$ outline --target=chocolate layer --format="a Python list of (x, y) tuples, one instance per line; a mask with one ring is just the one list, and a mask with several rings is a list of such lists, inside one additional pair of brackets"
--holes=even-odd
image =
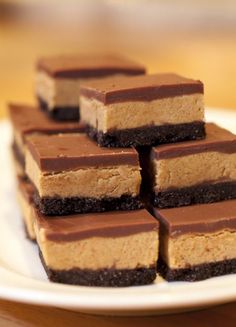
[(22, 177), (17, 177), (18, 187), (21, 193), (24, 197), (29, 205), (33, 203), (34, 189), (33, 185), (30, 182), (30, 181)]
[(170, 237), (175, 237), (182, 234), (193, 233), (209, 233), (222, 230), (236, 230), (236, 200), (228, 200), (228, 201), (206, 204), (200, 204), (192, 206), (188, 206), (184, 207), (167, 209), (154, 209), (154, 213), (157, 218), (161, 221), (164, 231), (167, 231)]
[(206, 129), (206, 138), (201, 140), (198, 142), (184, 142), (175, 144), (165, 145), (160, 146), (156, 148), (152, 149), (152, 158), (156, 158), (157, 160), (166, 159), (185, 156), (205, 152), (214, 151), (231, 154), (236, 152), (236, 135), (212, 123), (208, 123), (205, 125)]
[(86, 130), (89, 137), (97, 141), (98, 144), (103, 147), (125, 147), (153, 145), (157, 145), (165, 143), (171, 143), (189, 140), (197, 140), (201, 139), (205, 137), (205, 131), (204, 122), (194, 122), (192, 123), (174, 125), (148, 126), (139, 128), (120, 130), (110, 131), (106, 133), (99, 132), (91, 126), (87, 126)]
[(209, 184), (206, 183), (194, 186), (177, 189), (172, 189), (159, 192), (155, 193), (152, 198), (152, 202), (155, 207), (162, 208), (169, 208), (185, 206), (196, 204), (210, 203), (228, 200), (236, 198), (236, 181), (230, 182), (221, 182)]
[(137, 151), (134, 149), (108, 149), (99, 147), (85, 135), (81, 134), (73, 135), (36, 136), (32, 136), (27, 143), (29, 151), (42, 171), (53, 172), (57, 172), (76, 169), (83, 167), (101, 167), (123, 165), (133, 165), (138, 166), (139, 164)]
[(77, 107), (54, 107), (54, 108), (49, 110), (48, 103), (39, 97), (36, 98), (38, 98), (38, 102), (40, 107), (48, 116), (54, 120), (59, 121), (76, 121), (78, 122), (80, 118), (79, 108), (79, 104)]
[(99, 54), (95, 55), (69, 55), (57, 56), (41, 58), (37, 63), (37, 70), (44, 71), (53, 77), (58, 78), (83, 78), (102, 77), (110, 75), (119, 74), (136, 75), (145, 73), (145, 68), (142, 66), (124, 57), (117, 55), (108, 54), (100, 55)]
[(158, 273), (164, 278), (168, 281), (186, 281), (191, 282), (198, 281), (218, 276), (236, 273), (236, 259), (233, 259), (216, 262), (202, 264), (182, 269), (173, 269), (169, 268), (163, 260), (159, 257), (158, 266)]
[(123, 210), (134, 210), (139, 209), (144, 207), (139, 197), (133, 197), (129, 195), (122, 195), (121, 197), (117, 198), (108, 197), (99, 199), (93, 198), (81, 198), (77, 197), (67, 198), (53, 197), (55, 198), (47, 197), (40, 198), (38, 194), (35, 192), (34, 200), (35, 204), (44, 215), (54, 216), (57, 215), (68, 215), (76, 213), (82, 213), (101, 212)]
[(50, 281), (60, 283), (76, 285), (91, 286), (118, 287), (123, 287), (141, 285), (151, 284), (156, 278), (156, 268), (152, 267), (148, 268), (138, 268), (130, 270), (126, 269), (120, 270), (115, 269), (89, 270), (87, 269), (83, 270), (79, 269), (63, 270), (54, 270), (47, 266), (44, 260), (41, 252), (39, 252), (40, 258), (48, 277)]
[(10, 119), (13, 125), (14, 130), (18, 132), (22, 137), (24, 139), (26, 135), (34, 133), (52, 134), (59, 133), (69, 133), (84, 132), (84, 124), (76, 122), (72, 123), (73, 122), (57, 122), (52, 120), (43, 113), (39, 108), (32, 106), (20, 104), (9, 104), (9, 113)]
[(154, 75), (143, 75), (132, 77), (120, 77), (113, 80), (112, 79), (101, 81), (95, 81), (81, 87), (80, 91), (80, 95), (89, 98), (95, 99), (105, 104), (108, 104), (126, 101), (152, 101), (152, 100), (191, 94), (199, 93), (203, 93), (203, 83), (199, 81), (190, 79), (174, 74), (156, 74)]
[(34, 215), (36, 223), (39, 227), (44, 229), (47, 239), (56, 242), (70, 242), (84, 239), (92, 237), (119, 237), (132, 235), (138, 233), (158, 230), (158, 221), (154, 218), (145, 210), (111, 212), (92, 214), (94, 213), (86, 214), (76, 214), (69, 216), (58, 216), (51, 218), (44, 215), (34, 208)]

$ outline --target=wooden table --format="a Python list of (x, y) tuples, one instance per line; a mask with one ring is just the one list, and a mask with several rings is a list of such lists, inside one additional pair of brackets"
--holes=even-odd
[[(215, 34), (199, 33), (195, 35), (168, 35), (168, 42), (159, 36), (158, 42), (150, 42), (148, 52), (136, 47), (131, 47), (132, 42), (126, 41), (124, 44), (117, 34), (114, 42), (109, 42), (110, 46), (109, 50), (115, 50), (122, 51), (147, 64), (149, 71), (176, 71), (186, 75), (201, 78), (206, 84), (206, 103), (212, 106), (236, 108), (236, 65), (235, 56), (236, 50), (235, 33)], [(87, 315), (54, 308), (47, 308), (4, 301), (0, 301), (0, 327), (31, 326), (49, 327), (72, 326), (88, 327), (143, 326), (181, 326), (185, 323), (192, 327), (197, 326), (236, 327), (236, 302), (196, 312), (152, 317), (122, 317), (103, 317)], [(64, 51), (65, 47), (61, 43), (61, 38), (70, 45), (70, 51), (77, 51), (83, 49), (83, 52), (92, 50), (85, 41), (80, 39), (76, 42), (63, 35), (55, 40), (52, 47), (50, 34), (41, 29), (36, 35), (36, 29), (25, 26), (17, 26), (10, 24), (0, 25), (0, 38), (1, 42), (0, 61), (0, 117), (6, 117), (6, 102), (14, 100), (28, 102), (33, 102), (33, 63), (39, 54)], [(97, 49), (96, 39), (92, 46)], [(147, 38), (143, 38), (143, 42), (148, 42)]]
[(117, 317), (99, 316), (87, 315), (75, 312), (53, 308), (46, 308), (4, 301), (0, 301), (0, 326), (3, 327), (50, 327), (54, 326), (59, 327), (111, 327), (122, 326), (137, 327), (141, 326), (156, 327), (178, 327), (176, 326), (207, 327), (211, 326), (218, 327), (235, 327), (236, 321), (236, 303), (224, 305), (196, 312), (191, 312), (187, 313), (170, 315), (145, 317)]

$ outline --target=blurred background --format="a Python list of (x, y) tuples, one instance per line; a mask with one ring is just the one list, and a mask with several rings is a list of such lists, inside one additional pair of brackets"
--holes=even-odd
[(206, 102), (207, 106), (236, 108), (236, 0), (230, 0), (135, 0), (51, 0), (0, 0), (0, 118), (5, 115), (6, 102), (11, 101), (22, 101), (31, 103), (35, 100), (33, 96), (34, 64), (37, 56), (61, 53), (111, 52), (117, 51), (146, 64), (149, 72), (158, 72), (171, 71), (202, 80), (205, 84)]

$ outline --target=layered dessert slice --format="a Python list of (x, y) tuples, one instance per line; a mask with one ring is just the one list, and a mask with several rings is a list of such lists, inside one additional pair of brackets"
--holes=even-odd
[(28, 146), (26, 154), (26, 171), (35, 188), (35, 193), (34, 200), (40, 211), (46, 215), (60, 215), (76, 213), (96, 212), (100, 212), (112, 210), (130, 210), (137, 209), (142, 207), (139, 197), (141, 180), (140, 169), (138, 154), (135, 149), (114, 149), (100, 148), (85, 135), (81, 134), (66, 134), (54, 136), (32, 136), (27, 143)]
[(84, 132), (84, 126), (82, 123), (64, 122), (56, 122), (49, 119), (38, 107), (21, 104), (10, 104), (8, 108), (10, 122), (12, 126), (13, 136), (13, 146), (12, 144), (13, 159), (15, 164), (17, 175), (24, 175), (25, 165), (25, 143), (28, 137), (35, 134), (50, 134), (65, 133)]
[(199, 203), (207, 203), (236, 198), (236, 136), (230, 132), (213, 124), (210, 123), (206, 125), (206, 139), (198, 141), (185, 142), (160, 146), (152, 148), (149, 165), (151, 166), (145, 168), (146, 172), (149, 172), (149, 181), (151, 180), (152, 197), (154, 206), (162, 208), (184, 206)]
[(102, 81), (92, 82), (82, 86), (80, 92), (81, 119), (86, 123), (88, 135), (97, 141), (99, 145), (107, 147), (122, 147), (155, 145), (180, 141), (200, 139), (205, 137), (204, 120), (203, 85), (200, 81), (189, 79), (173, 74), (157, 74), (153, 75), (143, 75), (132, 77), (121, 77), (114, 80), (110, 79)]
[(125, 286), (142, 285), (152, 283), (156, 277), (156, 267), (158, 252), (158, 223), (146, 210), (128, 211), (106, 213), (73, 215), (68, 217), (60, 216), (53, 219), (49, 219), (36, 210), (34, 212), (35, 228), (41, 259), (50, 280), (54, 282), (92, 286)]
[(163, 209), (155, 209), (155, 213), (160, 222), (160, 257), (158, 265), (158, 270), (165, 279), (169, 281), (194, 281), (201, 280), (216, 276), (228, 274), (236, 273), (236, 199), (222, 202), (190, 206), (181, 208)]
[(32, 184), (28, 181), (22, 178), (18, 177), (17, 182), (18, 180), (17, 194), (17, 198), (20, 208), (24, 226), (27, 238), (33, 241), (35, 240), (34, 224), (33, 219), (33, 211), (32, 213), (33, 207), (33, 194), (34, 190)]
[(57, 120), (79, 120), (79, 101), (80, 83), (98, 79), (119, 75), (131, 75), (144, 74), (146, 69), (142, 66), (128, 59), (118, 55), (65, 55), (63, 56), (58, 56), (42, 58), (37, 62), (36, 83), (36, 93), (40, 107), (48, 113), (48, 115)]

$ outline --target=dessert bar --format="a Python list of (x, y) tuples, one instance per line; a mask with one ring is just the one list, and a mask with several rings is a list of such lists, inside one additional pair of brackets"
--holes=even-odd
[(142, 66), (124, 57), (116, 55), (65, 55), (63, 56), (58, 56), (41, 58), (37, 63), (36, 84), (36, 95), (41, 108), (47, 112), (47, 114), (57, 120), (79, 120), (79, 98), (80, 84), (95, 79), (99, 79), (111, 76), (122, 75), (131, 75), (144, 74), (146, 69)]
[(158, 265), (159, 272), (167, 281), (194, 281), (201, 280), (216, 276), (228, 274), (236, 273), (236, 199), (222, 202), (197, 205), (179, 208), (165, 209), (155, 209), (155, 215), (159, 218), (160, 224), (160, 257)]
[(115, 212), (92, 214), (85, 214), (66, 216), (54, 217), (54, 219), (49, 219), (34, 209), (35, 229), (40, 252), (40, 256), (46, 271), (49, 279), (54, 282), (92, 286), (114, 286), (118, 287), (150, 284), (156, 279), (156, 267), (158, 252), (158, 222), (145, 210)]
[(102, 81), (95, 81), (81, 86), (80, 95), (81, 119), (87, 124), (87, 132), (89, 136), (97, 141), (99, 145), (107, 147), (122, 147), (156, 145), (164, 143), (169, 143), (187, 140), (203, 139), (205, 135), (204, 122), (203, 85), (200, 81), (189, 79), (173, 74), (156, 74), (154, 75), (143, 75), (132, 77), (119, 77), (114, 80), (110, 79)]
[(142, 207), (139, 196), (141, 180), (139, 160), (138, 155), (135, 149), (114, 149), (100, 148), (84, 134), (64, 134), (63, 135), (47, 136), (33, 136), (27, 141), (26, 164), (26, 171), (35, 188), (35, 193), (34, 200), (40, 211), (46, 215), (62, 215), (75, 213), (98, 212), (113, 210), (134, 210)]
[(149, 181), (152, 181), (150, 189), (152, 189), (152, 201), (154, 205), (161, 208), (170, 207), (175, 207), (200, 203), (207, 203), (236, 198), (236, 136), (230, 132), (213, 124), (210, 123), (206, 125), (206, 139), (198, 141), (185, 142), (154, 147), (151, 152), (151, 167), (146, 167), (145, 171), (149, 173)]

